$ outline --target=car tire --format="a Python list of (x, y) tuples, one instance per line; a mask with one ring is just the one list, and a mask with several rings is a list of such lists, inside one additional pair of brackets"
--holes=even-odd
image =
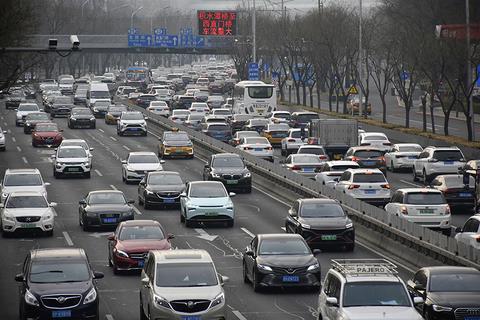
[(250, 185), (245, 189), (245, 193), (250, 194), (252, 191), (252, 186)]
[(32, 143), (32, 147), (36, 148), (37, 146), (33, 140)]
[(226, 226), (229, 228), (233, 228), (234, 226), (234, 220), (232, 219), (228, 221), (227, 220)]
[(117, 264), (113, 264), (113, 267), (112, 265), (114, 275), (119, 275), (120, 272), (117, 266), (115, 265)]
[(430, 177), (427, 175), (425, 170), (423, 170), (422, 176), (423, 180), (423, 183), (426, 187), (428, 185), (430, 181)]
[(185, 223), (185, 218), (182, 213), (181, 211), (180, 214), (180, 221), (181, 223)]
[(91, 127), (91, 129), (96, 129), (96, 124), (93, 124)]
[(446, 228), (448, 229), (443, 229), (442, 232), (442, 234), (448, 237), (452, 236), (451, 235), (452, 229), (450, 228)]
[(243, 263), (243, 282), (246, 283), (250, 283), (250, 279), (249, 279), (247, 274), (246, 267), (245, 263)]
[(54, 178), (58, 179), (60, 176), (58, 172), (57, 172), (54, 168), (53, 173)]
[(318, 320), (323, 320), (323, 318), (321, 314), (319, 312), (318, 316)]
[(92, 178), (91, 177), (91, 173), (89, 170), (88, 172), (84, 174), (84, 177), (88, 179)]
[(46, 231), (45, 234), (46, 237), (53, 237), (54, 232), (53, 229), (52, 230)]
[(188, 228), (193, 228), (193, 223), (194, 225), (193, 221), (192, 221), (189, 219), (185, 219), (185, 226)]
[(285, 152), (283, 148), (281, 148), (281, 156), (285, 156)]
[(413, 180), (414, 182), (418, 182), (418, 176), (417, 176), (415, 167), (413, 165), (412, 169), (413, 175)]
[(152, 205), (150, 204), (145, 200), (144, 203), (144, 209), (148, 210), (152, 209)]
[(89, 231), (89, 227), (84, 223), (82, 218), (80, 216), (80, 224), (82, 228), (82, 230), (86, 232)]
[(140, 320), (149, 320), (143, 309), (143, 303), (141, 297), (140, 300), (140, 311), (139, 309), (140, 313)]

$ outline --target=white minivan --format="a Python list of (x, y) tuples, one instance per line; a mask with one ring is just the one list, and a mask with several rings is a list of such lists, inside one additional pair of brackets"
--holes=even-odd
[(87, 107), (92, 108), (96, 101), (96, 100), (101, 99), (111, 99), (111, 95), (109, 91), (108, 87), (106, 83), (90, 83), (88, 91), (87, 89), (86, 102)]

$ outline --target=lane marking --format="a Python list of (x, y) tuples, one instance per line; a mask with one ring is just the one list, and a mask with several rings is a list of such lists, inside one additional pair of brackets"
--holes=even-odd
[(68, 232), (64, 231), (62, 233), (66, 241), (69, 246), (73, 246), (74, 245), (72, 240), (69, 235)]
[(99, 128), (98, 130), (103, 133), (105, 132), (103, 129)]
[(106, 314), (105, 317), (107, 320), (114, 320), (114, 317), (110, 314)]
[(207, 233), (204, 229), (200, 228), (196, 228), (194, 229), (199, 235), (197, 237), (208, 241), (212, 241), (216, 239), (217, 237), (217, 235), (211, 235)]
[(399, 180), (399, 181), (408, 185), (410, 185), (416, 187), (425, 187), (422, 185), (410, 182), (403, 180)]
[(134, 211), (137, 215), (142, 215), (142, 213), (137, 207), (133, 206), (132, 207)]
[(286, 228), (285, 227), (281, 227), (281, 229), (285, 232), (286, 232)]
[(255, 235), (247, 229), (243, 227), (239, 228), (248, 235), (253, 238), (255, 237)]
[(151, 131), (148, 131), (148, 133), (156, 137), (157, 138), (162, 138), (160, 136)]
[(101, 177), (104, 175), (97, 169), (96, 169), (94, 170), (97, 175)]
[(7, 126), (8, 124), (8, 123), (4, 121), (4, 125)]
[(15, 147), (17, 148), (18, 152), (22, 152), (22, 150), (19, 146)]
[(14, 142), (16, 142), (16, 138), (13, 136), (12, 135), (11, 140)]
[(118, 190), (114, 185), (110, 185), (110, 187), (114, 190)]
[(12, 132), (9, 128), (7, 131), (8, 134), (11, 134)]
[(247, 320), (247, 318), (242, 315), (239, 311), (235, 310), (232, 311), (232, 312), (238, 319), (243, 320)]
[(23, 162), (26, 164), (28, 164), (28, 159), (27, 161), (26, 157), (22, 157)]
[(128, 147), (124, 145), (121, 146), (128, 151), (132, 150)]
[(114, 141), (117, 141), (117, 139), (111, 136), (110, 135), (110, 139)]
[(254, 189), (260, 192), (278, 202), (290, 208), (291, 206), (291, 204), (284, 201), (275, 196), (274, 196), (259, 188), (255, 186), (252, 186)]

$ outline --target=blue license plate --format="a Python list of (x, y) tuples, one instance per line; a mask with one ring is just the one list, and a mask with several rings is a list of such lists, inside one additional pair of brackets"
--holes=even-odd
[(303, 168), (303, 171), (306, 172), (312, 172), (315, 170), (312, 168)]
[(299, 282), (299, 276), (283, 276), (282, 281), (285, 282)]
[(67, 318), (71, 317), (71, 310), (55, 310), (57, 311), (52, 311), (52, 318)]
[(201, 317), (199, 316), (182, 316), (182, 318), (180, 319), (185, 320), (201, 320)]
[(473, 317), (465, 317), (464, 320), (480, 320), (480, 316), (475, 316)]
[(472, 195), (472, 194), (467, 192), (465, 193), (459, 193), (459, 196), (462, 197), (471, 197)]
[(417, 157), (415, 156), (409, 156), (408, 159), (417, 159)]
[(173, 203), (176, 201), (173, 199), (164, 199), (164, 203)]
[(365, 194), (375, 194), (376, 192), (376, 190), (365, 190)]
[(260, 148), (255, 148), (254, 150), (258, 152), (262, 151), (264, 149)]
[(128, 130), (133, 131), (137, 131), (141, 129), (139, 128), (129, 128)]
[(363, 164), (368, 166), (376, 164), (375, 163), (375, 161), (363, 161)]
[(103, 221), (103, 223), (116, 223), (117, 221), (117, 219), (115, 218), (104, 218)]
[(139, 267), (143, 268), (144, 264), (144, 260), (140, 260), (139, 262), (138, 260), (138, 267)]
[(449, 165), (453, 165), (454, 163), (454, 161), (444, 161), (444, 164)]

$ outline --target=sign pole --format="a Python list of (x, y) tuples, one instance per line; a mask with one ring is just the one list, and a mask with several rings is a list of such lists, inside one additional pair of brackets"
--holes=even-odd
[(363, 51), (362, 44), (362, 25), (363, 19), (362, 14), (363, 16), (362, 7), (362, 0), (359, 0), (359, 88), (359, 115), (360, 117), (364, 116), (363, 113), (363, 92), (361, 87), (363, 78), (363, 54), (362, 49)]
[[(471, 86), (473, 87), (472, 80), (472, 67), (470, 62), (471, 54), (471, 40), (470, 19), (470, 15), (469, 0), (465, 0), (466, 20), (466, 37), (467, 55), (467, 59), (466, 63), (467, 67), (467, 89)], [(473, 90), (469, 96), (469, 112), (471, 125), (472, 135), (472, 141), (475, 141), (475, 124), (474, 119), (473, 96)]]
[(252, 24), (253, 42), (252, 50), (253, 62), (254, 62), (258, 61), (256, 59), (256, 2), (257, 1), (253, 0), (253, 5)]

